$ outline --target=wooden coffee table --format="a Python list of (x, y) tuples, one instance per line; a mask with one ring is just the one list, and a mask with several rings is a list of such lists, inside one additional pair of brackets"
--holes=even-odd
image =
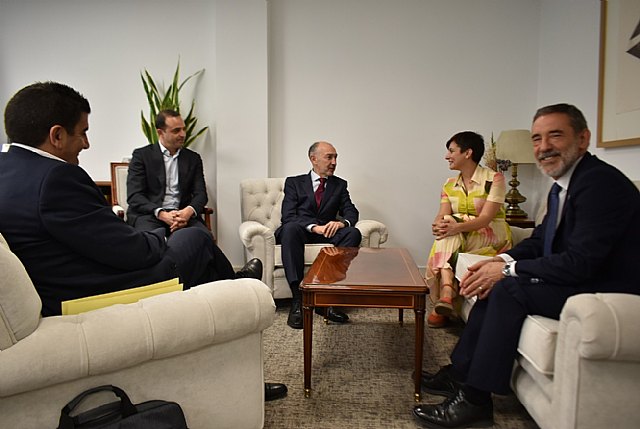
[(421, 381), (424, 336), (424, 321), (427, 286), (418, 268), (407, 250), (402, 248), (348, 248), (326, 247), (321, 250), (300, 286), (303, 295), (304, 377), (304, 387), (305, 397), (309, 397), (311, 392), (312, 338), (314, 307), (348, 307), (393, 308), (400, 309), (400, 323), (402, 324), (402, 309), (413, 309), (415, 313), (415, 351), (414, 396), (416, 401), (421, 400)]

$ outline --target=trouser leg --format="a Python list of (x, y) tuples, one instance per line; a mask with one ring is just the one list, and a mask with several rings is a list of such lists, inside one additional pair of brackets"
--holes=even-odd
[(278, 238), (281, 245), (281, 255), (287, 281), (292, 291), (294, 298), (299, 298), (299, 284), (302, 280), (304, 275), (304, 247), (308, 239), (308, 233), (304, 227), (294, 223), (287, 223), (282, 225)]
[(468, 385), (483, 391), (501, 394), (507, 394), (510, 390), (509, 384), (514, 361), (516, 357), (519, 338), (523, 322), (528, 314), (535, 314), (557, 319), (567, 298), (577, 292), (574, 288), (535, 284), (521, 284), (514, 278), (507, 278), (497, 283), (492, 290), (488, 299), (476, 302), (460, 339), (451, 356), (454, 374), (459, 376)]
[(141, 215), (135, 218), (135, 222), (132, 226), (138, 230), (145, 231), (150, 231), (161, 227), (166, 229), (167, 233), (169, 232), (168, 225), (154, 216), (155, 215)]
[(186, 289), (207, 282), (218, 280), (236, 278), (231, 263), (223, 253), (215, 244), (207, 231), (200, 228), (184, 228), (174, 232), (169, 238), (167, 243), (168, 247), (167, 256), (175, 262), (182, 281)]
[(325, 240), (324, 242), (329, 242), (337, 247), (359, 247), (362, 239), (361, 232), (357, 228), (353, 227), (345, 227), (338, 230), (334, 236), (330, 239), (324, 239), (324, 237), (318, 236)]
[(329, 238), (309, 232), (303, 227), (298, 224), (292, 223), (282, 225), (277, 238), (280, 245), (281, 243), (281, 255), (287, 281), (292, 291), (294, 298), (300, 298), (299, 284), (304, 279), (304, 248), (306, 243), (330, 243), (335, 246), (350, 247), (359, 247), (361, 240), (361, 233), (356, 227), (347, 227), (339, 229), (333, 237)]

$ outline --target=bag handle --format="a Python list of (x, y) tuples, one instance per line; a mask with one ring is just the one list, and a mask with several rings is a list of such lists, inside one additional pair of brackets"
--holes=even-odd
[(111, 385), (103, 385), (86, 390), (78, 395), (66, 405), (63, 408), (61, 412), (58, 429), (74, 429), (75, 427), (74, 419), (69, 414), (86, 398), (91, 395), (99, 392), (108, 391), (114, 393), (120, 400), (120, 413), (123, 419), (137, 413), (137, 410), (126, 393), (118, 387)]

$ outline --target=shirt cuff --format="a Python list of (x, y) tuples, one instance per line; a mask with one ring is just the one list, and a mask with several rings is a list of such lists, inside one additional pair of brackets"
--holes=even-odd
[(502, 258), (505, 262), (510, 264), (509, 267), (510, 276), (513, 277), (518, 277), (516, 271), (516, 263), (517, 263), (514, 258), (509, 255), (505, 253), (503, 253), (496, 256)]

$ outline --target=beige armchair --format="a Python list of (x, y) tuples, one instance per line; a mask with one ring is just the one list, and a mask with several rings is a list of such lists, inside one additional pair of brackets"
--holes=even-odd
[[(291, 298), (291, 292), (285, 277), (281, 256), (280, 245), (276, 245), (274, 233), (281, 222), (281, 206), (284, 195), (284, 178), (264, 178), (243, 180), (240, 185), (241, 195), (241, 218), (242, 222), (239, 228), (240, 237), (245, 248), (245, 259), (258, 258), (264, 263), (263, 280), (273, 291), (274, 299)], [(387, 227), (382, 223), (374, 220), (361, 220), (356, 225), (362, 235), (361, 246), (378, 248), (388, 240)], [(330, 244), (308, 244), (305, 248), (305, 272), (310, 266), (322, 247), (331, 246)]]
[(175, 401), (182, 406), (189, 428), (261, 428), (264, 421), (264, 397), (262, 332), (274, 322), (275, 307), (271, 292), (265, 284), (255, 279), (230, 280), (208, 283), (183, 292), (175, 292), (144, 299), (134, 304), (112, 306), (73, 316), (40, 317), (41, 301), (23, 266), (0, 235), (0, 428), (52, 428), (57, 426), (61, 408), (83, 390), (105, 384), (114, 384), (124, 389), (135, 403), (156, 399)]

